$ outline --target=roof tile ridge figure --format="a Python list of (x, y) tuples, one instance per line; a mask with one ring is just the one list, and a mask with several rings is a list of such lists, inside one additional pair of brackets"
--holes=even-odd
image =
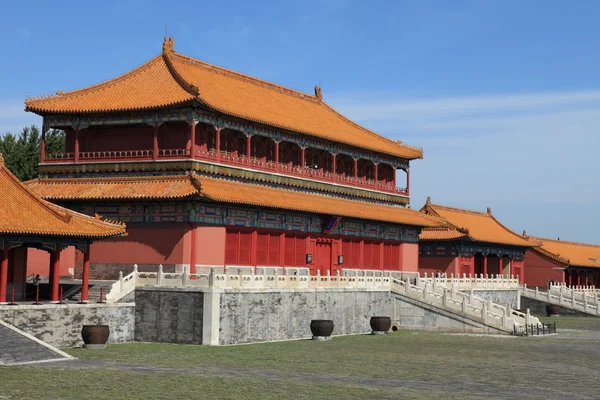
[(137, 67), (115, 77), (107, 79), (103, 81), (77, 89), (70, 91), (66, 91), (59, 90), (55, 94), (43, 96), (36, 96), (25, 98), (26, 110), (40, 100), (57, 99), (61, 97), (77, 95), (83, 94), (87, 92), (100, 89), (105, 88), (127, 79), (141, 72), (150, 67), (156, 62), (161, 60), (161, 55), (157, 55)]
[(174, 50), (174, 37), (165, 37), (163, 43), (163, 47), (162, 56), (168, 69), (172, 76), (179, 85), (185, 90), (197, 99), (199, 99), (199, 88), (189, 82), (187, 82), (177, 70), (173, 64), (172, 57), (176, 54)]

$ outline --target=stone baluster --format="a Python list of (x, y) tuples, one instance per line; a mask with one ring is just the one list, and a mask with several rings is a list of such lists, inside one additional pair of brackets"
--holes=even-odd
[(464, 298), (463, 296), (462, 307), (461, 309), (463, 313), (467, 313), (468, 307), (467, 308), (468, 302), (466, 295)]
[(188, 266), (183, 266), (183, 268), (181, 278), (181, 283), (183, 287), (187, 286), (188, 281), (189, 277), (188, 272)]
[(425, 282), (425, 285), (423, 291), (423, 298), (426, 299), (427, 299), (428, 295), (429, 295), (428, 286), (427, 282)]
[(448, 305), (447, 302), (448, 304), (447, 297), (447, 293), (444, 289), (444, 292), (442, 298), (442, 302), (443, 306), (447, 306)]
[(491, 312), (493, 309), (493, 302), (491, 297), (489, 297), (487, 301), (488, 308)]
[(209, 279), (209, 287), (214, 287), (215, 285), (215, 268), (213, 267), (210, 268)]
[(487, 303), (483, 303), (482, 305), (481, 312), (481, 318), (485, 321), (487, 317), (487, 312), (488, 310)]
[(123, 292), (125, 290), (124, 283), (124, 279), (123, 272), (121, 271), (119, 271), (119, 284), (120, 292)]
[(163, 267), (161, 263), (158, 268), (157, 277), (157, 286), (162, 286), (163, 280)]
[(473, 288), (471, 288), (469, 294), (469, 304), (473, 305), (475, 299), (474, 292)]

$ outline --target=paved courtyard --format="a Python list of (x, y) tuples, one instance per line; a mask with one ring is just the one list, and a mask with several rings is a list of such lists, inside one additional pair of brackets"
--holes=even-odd
[(600, 355), (600, 318), (558, 317), (559, 334), (545, 337), (514, 337), (448, 334), (404, 331), (386, 336), (357, 336), (337, 337), (329, 342), (315, 342), (307, 340), (226, 347), (210, 347), (138, 343), (112, 346), (102, 351), (76, 349), (68, 350), (77, 360), (18, 367), (0, 367), (0, 399), (42, 398), (47, 399), (170, 399), (185, 398), (236, 399), (278, 399), (287, 398), (310, 399), (328, 398), (365, 399), (439, 398), (446, 399), (598, 399), (600, 395), (600, 374), (598, 370)]

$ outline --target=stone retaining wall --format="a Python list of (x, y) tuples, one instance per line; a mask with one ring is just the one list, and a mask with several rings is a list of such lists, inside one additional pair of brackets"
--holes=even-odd
[(110, 326), (109, 343), (118, 343), (134, 341), (135, 303), (120, 303), (115, 305), (101, 304), (55, 304), (33, 305), (0, 306), (0, 319), (49, 344), (58, 347), (77, 347), (82, 345), (81, 332), (83, 325), (101, 324)]

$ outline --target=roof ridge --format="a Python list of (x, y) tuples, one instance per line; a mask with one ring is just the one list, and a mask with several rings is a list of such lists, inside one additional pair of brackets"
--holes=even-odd
[(259, 84), (265, 88), (278, 91), (278, 92), (290, 95), (304, 99), (307, 98), (317, 103), (322, 101), (317, 98), (317, 97), (304, 92), (281, 85), (242, 73), (214, 64), (189, 56), (176, 52), (171, 53), (183, 61), (209, 69), (213, 69), (216, 72), (227, 74), (235, 78)]
[[(511, 234), (521, 239), (524, 239), (523, 236), (513, 231), (507, 227), (503, 224), (490, 213), (491, 214), (485, 214), (487, 215), (493, 219), (499, 226)], [(537, 246), (538, 246), (542, 243), (538, 243)]]
[(416, 151), (416, 152), (420, 153), (420, 158), (423, 158), (424, 149), (420, 147), (408, 145), (399, 140), (395, 141), (377, 133), (369, 129), (364, 127), (357, 123), (351, 120), (330, 106), (324, 100), (322, 102), (324, 106), (344, 120), (344, 121), (369, 134), (375, 136), (380, 139), (382, 139), (394, 145)]
[(573, 245), (589, 247), (600, 248), (600, 245), (580, 242), (569, 241), (558, 239), (545, 238), (541, 237), (528, 235), (527, 237), (529, 237), (543, 242), (544, 241), (549, 241), (566, 244)]
[(429, 206), (436, 208), (434, 207), (436, 207), (452, 211), (464, 212), (466, 214), (478, 215), (483, 216), (492, 217), (492, 215), (486, 212), (482, 212), (478, 211), (455, 207), (449, 206), (445, 206), (443, 205), (430, 203)]
[(27, 106), (40, 100), (46, 100), (50, 98), (58, 98), (62, 96), (72, 95), (76, 95), (80, 94), (103, 87), (109, 86), (113, 84), (121, 81), (152, 66), (157, 61), (162, 59), (162, 53), (156, 56), (132, 69), (127, 72), (106, 80), (74, 90), (65, 92), (60, 90), (54, 94), (42, 96), (35, 96), (26, 98), (25, 103)]
[[(419, 147), (408, 145), (400, 141), (395, 141), (366, 128), (348, 118), (333, 108), (322, 99), (304, 92), (271, 82), (245, 74), (201, 60), (173, 51), (172, 54), (185, 62), (208, 69), (212, 69), (214, 72), (226, 74), (231, 77), (259, 85), (267, 89), (272, 90), (299, 98), (303, 100), (309, 100), (317, 104), (321, 104), (346, 122), (363, 131), (386, 141), (391, 144), (409, 149), (420, 153), (420, 158), (423, 158), (423, 149)], [(176, 70), (176, 66), (172, 67)]]

